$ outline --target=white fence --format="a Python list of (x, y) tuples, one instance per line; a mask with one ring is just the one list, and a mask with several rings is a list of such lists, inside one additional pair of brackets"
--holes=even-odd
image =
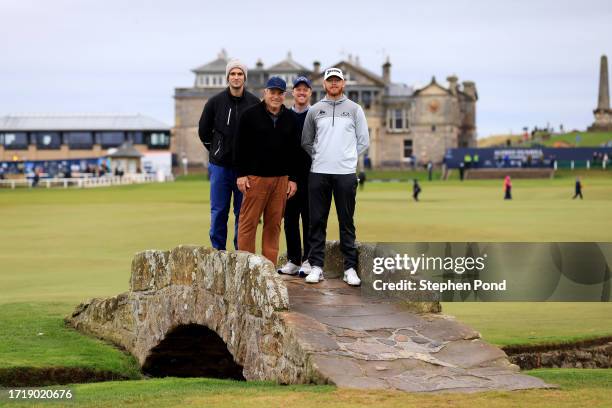
[[(61, 187), (66, 188), (70, 187), (87, 188), (102, 187), (158, 182), (163, 182), (174, 181), (174, 177), (161, 175), (147, 174), (136, 174), (132, 175), (94, 177), (74, 178), (46, 178), (40, 179), (37, 188), (42, 188)], [(18, 187), (24, 187), (33, 188), (33, 179), (10, 179), (8, 180), (0, 180), (0, 187), (9, 188), (14, 189)]]

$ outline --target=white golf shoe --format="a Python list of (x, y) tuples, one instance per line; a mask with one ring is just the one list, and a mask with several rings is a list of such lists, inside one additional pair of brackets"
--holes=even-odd
[(298, 274), (298, 272), (300, 269), (300, 267), (290, 261), (288, 261), (284, 266), (277, 270), (279, 274), (294, 275)]
[(343, 280), (348, 284), (352, 286), (360, 286), (361, 282), (361, 281), (353, 267), (348, 270), (344, 271), (344, 276)]
[(312, 269), (312, 268), (308, 260), (305, 260), (302, 264), (299, 270), (299, 276), (302, 277), (309, 275)]
[(309, 273), (304, 280), (308, 283), (318, 283), (324, 279), (323, 271), (320, 267), (316, 266), (312, 266), (310, 274)]

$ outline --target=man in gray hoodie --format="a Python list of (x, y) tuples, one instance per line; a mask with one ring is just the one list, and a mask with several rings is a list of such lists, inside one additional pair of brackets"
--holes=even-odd
[(306, 117), (302, 134), (302, 147), (312, 156), (312, 164), (308, 182), (310, 215), (310, 247), (309, 263), (312, 267), (311, 272), (306, 278), (307, 283), (317, 283), (324, 279), (323, 269), (327, 222), (333, 195), (340, 228), (340, 242), (344, 260), (344, 281), (353, 286), (358, 286), (361, 282), (356, 272), (357, 254), (355, 243), (355, 228), (353, 219), (354, 215), (357, 182), (356, 171), (359, 155), (365, 152), (369, 145), (368, 127), (365, 115), (361, 107), (344, 96), (345, 81), (342, 71), (337, 68), (331, 68), (325, 71), (324, 78), (325, 98), (310, 108)]

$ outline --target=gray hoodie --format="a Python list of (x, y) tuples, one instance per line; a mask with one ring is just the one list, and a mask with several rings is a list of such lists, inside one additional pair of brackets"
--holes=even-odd
[(369, 137), (367, 120), (361, 106), (343, 96), (336, 101), (325, 98), (311, 107), (306, 117), (302, 134), (302, 147), (309, 153), (312, 158), (311, 172), (329, 174), (351, 174), (356, 172), (358, 158), (369, 146)]

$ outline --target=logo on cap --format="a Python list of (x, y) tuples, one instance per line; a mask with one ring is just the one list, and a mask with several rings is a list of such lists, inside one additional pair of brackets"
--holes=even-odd
[(335, 76), (341, 79), (342, 80), (344, 80), (344, 78), (343, 74), (341, 70), (337, 68), (330, 68), (326, 70), (324, 76), (324, 80), (326, 80), (331, 77), (334, 76)]
[(303, 76), (298, 76), (293, 82), (293, 86), (294, 88), (301, 83), (304, 83), (307, 87), (312, 88), (311, 82), (307, 77)]

